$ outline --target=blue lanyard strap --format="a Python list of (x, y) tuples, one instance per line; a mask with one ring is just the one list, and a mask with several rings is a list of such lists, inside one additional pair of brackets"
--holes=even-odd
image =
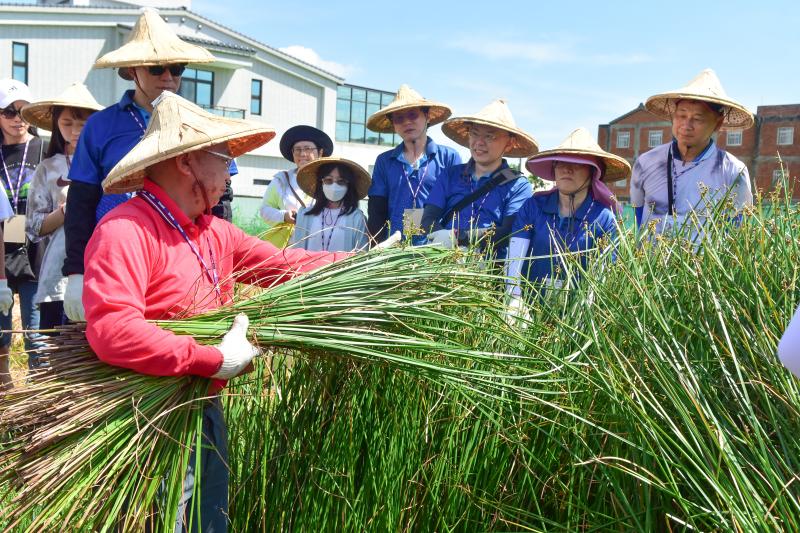
[(205, 273), (214, 286), (214, 289), (221, 303), (223, 303), (219, 277), (210, 241), (206, 239), (208, 245), (211, 263), (211, 267), (208, 266), (197, 247), (187, 234), (174, 216), (169, 210), (155, 195), (150, 192), (142, 189), (138, 194), (144, 200), (171, 226), (178, 231), (193, 251)]
[(0, 161), (2, 161), (5, 181), (9, 191), (12, 193), (12, 197), (14, 213), (16, 214), (20, 195), (22, 177), (27, 158), (27, 156), (30, 140), (29, 138), (25, 144), (22, 160), (19, 169), (16, 182), (16, 186), (12, 186), (10, 175), (4, 159), (2, 148), (0, 145)]
[[(412, 165), (412, 172), (409, 174), (406, 169), (406, 164), (401, 161), (403, 177), (407, 185), (412, 197), (412, 208), (417, 208), (417, 197), (420, 190), (424, 183), (424, 180), (427, 174), (429, 163), (428, 159), (420, 176), (419, 168), (414, 169)], [(416, 172), (419, 182), (415, 191), (413, 188), (411, 182), (411, 178)]]
[[(568, 229), (568, 234), (570, 238), (568, 243), (566, 237), (563, 241), (566, 246), (565, 252), (572, 251), (572, 247), (576, 242), (579, 236), (579, 228), (586, 227), (588, 232), (588, 218), (594, 203), (594, 199), (592, 199), (585, 214), (579, 224), (576, 226), (572, 219), (575, 218), (571, 216)], [(559, 214), (556, 212), (553, 216), (553, 228), (560, 227), (559, 218)], [(553, 233), (553, 237), (555, 237), (555, 230)], [(588, 235), (587, 233), (586, 238), (588, 241)]]

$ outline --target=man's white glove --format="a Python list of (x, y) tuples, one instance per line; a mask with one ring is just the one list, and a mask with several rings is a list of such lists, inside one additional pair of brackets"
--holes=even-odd
[(0, 279), (0, 313), (7, 315), (13, 304), (13, 294), (10, 288), (8, 288), (6, 279)]
[(372, 250), (382, 250), (393, 246), (401, 242), (402, 236), (401, 231), (396, 231), (385, 240), (378, 244), (373, 246)]
[(82, 274), (69, 274), (66, 286), (63, 305), (65, 313), (71, 322), (85, 322), (85, 315), (82, 300), (83, 285), (84, 277)]
[(530, 321), (530, 316), (527, 305), (522, 297), (518, 296), (511, 296), (510, 300), (507, 306), (506, 313), (506, 322), (511, 326), (518, 326), (524, 329)]
[(453, 230), (441, 229), (428, 234), (428, 243), (442, 246), (446, 248), (454, 248), (456, 244), (455, 236)]
[(231, 329), (224, 336), (221, 343), (217, 347), (223, 355), (223, 362), (217, 373), (211, 377), (221, 379), (231, 379), (239, 374), (260, 352), (258, 348), (251, 345), (247, 338), (247, 332), (249, 325), (249, 318), (243, 314), (239, 314), (234, 319)]

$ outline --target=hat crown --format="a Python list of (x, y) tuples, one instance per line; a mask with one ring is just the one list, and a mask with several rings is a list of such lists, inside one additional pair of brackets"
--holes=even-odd
[(72, 104), (76, 107), (82, 107), (102, 109), (102, 105), (98, 103), (89, 90), (87, 86), (79, 82), (74, 82), (68, 87), (58, 96), (54, 100), (62, 103), (66, 105)]
[(496, 99), (489, 104), (474, 115), (475, 118), (498, 123), (509, 127), (515, 129), (517, 128), (515, 121), (505, 100), (501, 99)]
[(600, 153), (604, 152), (587, 129), (580, 127), (571, 132), (561, 144), (556, 147), (556, 150), (573, 150), (594, 151)]
[(17, 80), (10, 78), (6, 79), (0, 80), (0, 108), (6, 108), (14, 102), (20, 100), (28, 102), (33, 100), (29, 87), (25, 84)]
[(98, 59), (95, 63), (95, 68), (118, 67), (174, 63), (206, 63), (214, 61), (214, 56), (204, 48), (182, 41), (178, 36), (153, 8), (143, 8), (142, 13), (133, 28), (124, 44), (119, 48), (107, 53)]
[(410, 102), (424, 101), (425, 99), (416, 91), (406, 84), (403, 84), (399, 89), (392, 103), (388, 105), (397, 104), (404, 104)]
[(179, 145), (186, 137), (206, 137), (211, 138), (202, 127), (207, 122), (207, 112), (195, 104), (169, 91), (165, 91), (153, 101), (153, 112), (146, 136), (154, 133), (158, 135), (157, 143), (160, 150), (165, 151)]
[(727, 99), (728, 97), (716, 73), (711, 69), (705, 69), (691, 80), (683, 90), (684, 92), (717, 97)]

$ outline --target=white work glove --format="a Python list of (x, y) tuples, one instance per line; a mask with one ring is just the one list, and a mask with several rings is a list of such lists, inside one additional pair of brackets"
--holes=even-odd
[(389, 248), (396, 245), (401, 242), (402, 236), (401, 231), (396, 231), (390, 236), (385, 240), (378, 244), (373, 247), (372, 250), (381, 250)]
[(519, 326), (524, 329), (530, 321), (530, 316), (527, 305), (522, 297), (518, 296), (511, 296), (506, 309), (506, 322), (511, 326)]
[(249, 318), (243, 314), (239, 314), (234, 319), (231, 329), (224, 336), (221, 343), (217, 347), (223, 355), (223, 362), (217, 373), (211, 377), (221, 379), (231, 379), (239, 374), (260, 352), (258, 348), (250, 344), (247, 338), (247, 332), (249, 325)]
[(85, 315), (82, 298), (84, 276), (80, 274), (69, 274), (66, 286), (63, 305), (65, 313), (71, 322), (85, 322)]
[(0, 279), (0, 313), (7, 314), (13, 305), (13, 294), (10, 288), (8, 288), (6, 279)]
[(454, 248), (457, 244), (453, 230), (441, 229), (428, 234), (428, 243), (442, 246), (446, 248)]

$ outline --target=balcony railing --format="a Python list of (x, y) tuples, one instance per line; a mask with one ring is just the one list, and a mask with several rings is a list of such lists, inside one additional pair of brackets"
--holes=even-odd
[(211, 113), (221, 116), (230, 118), (234, 118), (245, 119), (245, 109), (234, 108), (219, 106), (207, 107), (209, 106), (201, 106), (205, 109)]

